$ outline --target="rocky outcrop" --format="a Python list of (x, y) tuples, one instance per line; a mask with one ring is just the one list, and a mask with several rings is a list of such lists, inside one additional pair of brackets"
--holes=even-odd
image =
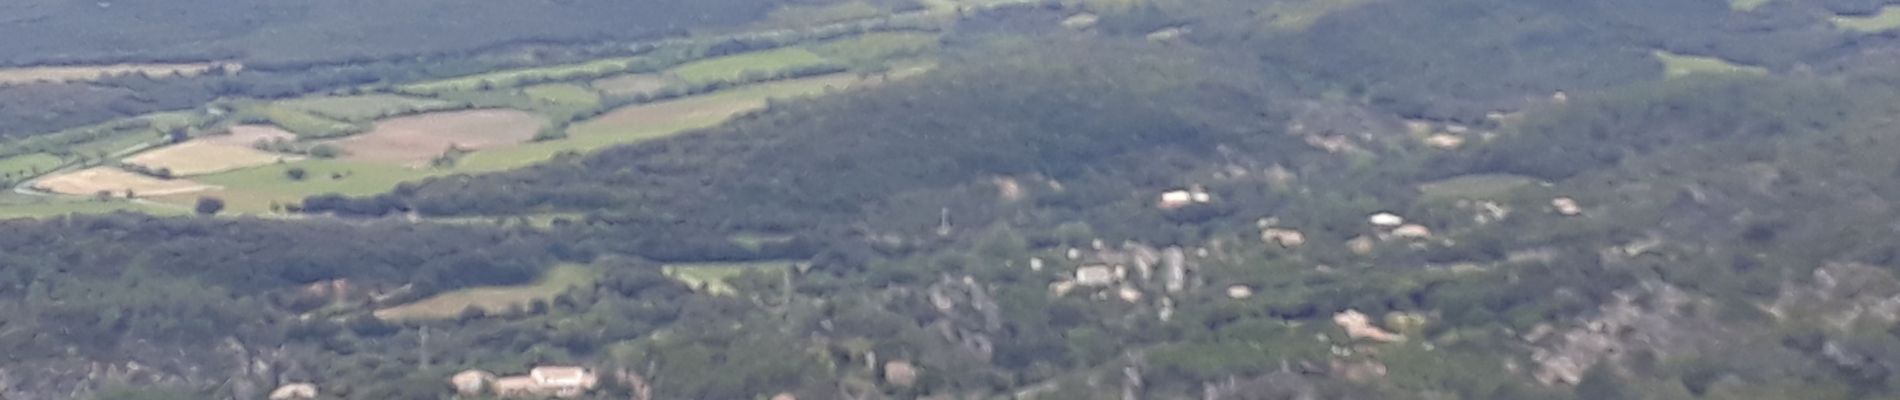
[(1636, 288), (1617, 291), (1612, 301), (1599, 307), (1596, 313), (1579, 321), (1571, 328), (1527, 335), (1526, 339), (1539, 344), (1533, 350), (1532, 359), (1535, 363), (1533, 377), (1543, 384), (1574, 384), (1581, 381), (1585, 372), (1599, 363), (1619, 361), (1627, 355), (1641, 351), (1662, 356), (1677, 352), (1694, 350), (1721, 340), (1715, 324), (1684, 314), (1694, 304), (1703, 301), (1675, 287), (1659, 283), (1646, 283)]

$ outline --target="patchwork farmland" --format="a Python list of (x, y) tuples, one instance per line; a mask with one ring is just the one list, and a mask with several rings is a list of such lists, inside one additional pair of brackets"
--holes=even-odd
[(213, 141), (194, 140), (187, 142), (141, 153), (123, 160), (124, 164), (137, 166), (150, 170), (164, 170), (175, 176), (189, 176), (206, 174), (301, 159), (302, 157), (285, 155), (261, 151), (248, 146), (227, 144)]
[(163, 196), (200, 192), (216, 188), (215, 187), (181, 179), (164, 180), (111, 167), (96, 167), (45, 177), (31, 184), (36, 189), (52, 193), (81, 196), (92, 196), (102, 194), (121, 197)]
[(474, 150), (502, 147), (528, 141), (548, 122), (546, 118), (523, 111), (502, 109), (486, 109), (422, 114), (379, 121), (371, 131), (330, 142), (343, 148), (348, 159), (417, 166), (451, 149)]

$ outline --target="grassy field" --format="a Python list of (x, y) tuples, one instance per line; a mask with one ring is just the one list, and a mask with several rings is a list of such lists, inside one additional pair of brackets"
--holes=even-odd
[(1752, 11), (1764, 5), (1773, 1), (1774, 0), (1729, 0), (1730, 8), (1737, 11)]
[(739, 80), (749, 71), (769, 73), (795, 68), (827, 64), (829, 60), (812, 51), (801, 48), (782, 48), (772, 50), (739, 54), (696, 61), (673, 68), (667, 72), (691, 85)]
[(772, 11), (766, 19), (758, 24), (758, 28), (771, 29), (798, 28), (875, 17), (889, 13), (885, 9), (865, 1), (849, 1), (819, 6), (791, 4)]
[(939, 46), (939, 37), (933, 34), (918, 32), (875, 32), (816, 44), (809, 47), (812, 52), (826, 59), (835, 60), (854, 66), (868, 63), (885, 61), (892, 58), (908, 56), (933, 50)]
[(600, 104), (601, 98), (600, 94), (591, 89), (578, 84), (568, 83), (555, 83), (530, 86), (523, 89), (524, 94), (538, 102), (585, 107), (589, 108), (596, 107)]
[(515, 286), (473, 287), (442, 293), (411, 303), (375, 311), (374, 315), (381, 319), (394, 321), (444, 319), (456, 318), (463, 311), (471, 307), (479, 308), (491, 315), (505, 313), (515, 307), (526, 308), (535, 300), (549, 301), (569, 288), (592, 285), (599, 273), (594, 269), (583, 265), (563, 264), (550, 269), (537, 281), (527, 285)]
[(1862, 33), (1874, 33), (1883, 32), (1900, 28), (1900, 5), (1890, 5), (1883, 8), (1877, 14), (1866, 16), (1836, 16), (1831, 18), (1832, 23), (1839, 28)]
[(736, 290), (729, 283), (730, 279), (741, 275), (748, 271), (759, 270), (776, 273), (797, 263), (792, 261), (762, 261), (760, 262), (730, 263), (691, 263), (666, 265), (663, 270), (666, 275), (682, 282), (697, 291), (718, 295), (734, 294)]
[(267, 120), (273, 124), (304, 138), (325, 138), (347, 136), (363, 131), (359, 125), (320, 116), (293, 108), (271, 105), (263, 105), (250, 112)]
[[(390, 165), (334, 159), (307, 159), (202, 176), (193, 179), (209, 184), (222, 186), (230, 190), (278, 194), (299, 200), (305, 196), (329, 193), (336, 193), (348, 195), (372, 195), (392, 189), (399, 183), (440, 174), (440, 171), (416, 169)], [(305, 169), (306, 173), (304, 180), (291, 180), (286, 171), (293, 168)]]
[(1515, 189), (1539, 183), (1536, 179), (1523, 176), (1504, 174), (1475, 174), (1460, 176), (1422, 184), (1417, 187), (1426, 199), (1493, 199), (1504, 195)]
[(636, 57), (599, 60), (583, 63), (503, 71), (403, 86), (398, 90), (407, 93), (429, 95), (457, 91), (474, 91), (497, 88), (509, 88), (520, 86), (523, 82), (534, 81), (564, 80), (594, 76), (603, 76), (627, 70), (643, 59)]
[(678, 83), (670, 78), (656, 74), (627, 74), (595, 80), (589, 83), (593, 88), (609, 95), (624, 96), (653, 93)]
[(275, 102), (276, 106), (304, 112), (342, 121), (359, 122), (400, 114), (443, 109), (455, 105), (445, 101), (384, 94), (373, 94), (356, 96), (318, 96)]
[(1328, 14), (1364, 4), (1371, 0), (1293, 0), (1269, 3), (1260, 15), (1268, 20), (1267, 23), (1277, 29), (1297, 31), (1303, 31)]
[(64, 163), (59, 157), (44, 153), (33, 153), (0, 158), (0, 173), (10, 177), (29, 176), (39, 172), (51, 171)]
[(1684, 55), (1659, 50), (1652, 53), (1664, 65), (1666, 78), (1674, 78), (1701, 73), (1742, 74), (1767, 74), (1768, 70), (1762, 67), (1735, 64), (1719, 58)]
[(475, 152), (462, 158), (453, 169), (458, 172), (482, 172), (512, 169), (548, 160), (558, 153), (570, 151), (585, 152), (613, 145), (633, 143), (663, 138), (695, 129), (715, 126), (735, 114), (764, 107), (767, 98), (788, 98), (822, 94), (829, 88), (842, 88), (858, 82), (854, 77), (844, 73), (757, 84), (714, 93), (655, 103), (628, 106), (571, 126), (565, 139), (528, 143), (516, 146)]
[(45, 196), (30, 196), (11, 193), (0, 194), (0, 219), (23, 218), (41, 218), (62, 216), (72, 214), (97, 214), (124, 211), (140, 212), (156, 215), (181, 215), (188, 212), (186, 208), (158, 206), (116, 199), (105, 201)]
[(116, 154), (155, 143), (160, 142), (155, 132), (145, 131), (127, 131), (121, 133), (82, 143), (69, 147), (73, 153), (94, 156), (101, 153), (110, 154)]
[(156, 78), (174, 74), (193, 75), (203, 73), (218, 65), (213, 63), (188, 63), (184, 64), (126, 64), (36, 67), (0, 69), (0, 85), (39, 82), (65, 82), (94, 80), (106, 76), (142, 73)]

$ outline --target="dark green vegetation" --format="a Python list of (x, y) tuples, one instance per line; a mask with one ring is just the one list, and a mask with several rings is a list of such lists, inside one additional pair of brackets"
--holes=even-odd
[[(302, 203), (307, 220), (159, 218), (131, 214), (6, 222), (0, 232), (0, 310), (0, 367), (27, 383), (23, 398), (78, 387), (104, 398), (254, 397), (279, 381), (313, 381), (335, 398), (434, 399), (448, 396), (443, 378), (469, 367), (514, 374), (533, 364), (577, 364), (644, 375), (656, 398), (749, 399), (790, 392), (802, 399), (1024, 396), (1045, 399), (1157, 398), (1286, 399), (1839, 399), (1899, 397), (1900, 345), (1900, 248), (1892, 242), (1899, 173), (1900, 62), (1887, 39), (1829, 28), (1828, 15), (1871, 3), (1777, 0), (1742, 13), (1719, 1), (1367, 1), (1300, 24), (1267, 24), (1259, 2), (1197, 0), (1105, 9), (1091, 34), (1056, 27), (1078, 9), (1026, 8), (969, 12), (950, 34), (942, 67), (922, 76), (820, 98), (781, 102), (717, 127), (503, 172), (430, 178), (375, 197), (313, 196)], [(469, 309), (452, 320), (384, 322), (372, 312), (467, 287), (525, 285), (556, 266), (581, 264), (600, 275), (550, 298), (505, 310)], [(668, 264), (742, 261), (767, 264), (725, 281), (731, 290), (696, 291), (666, 274)], [(1763, 66), (1768, 74), (1695, 73), (1667, 79), (1656, 50)], [(74, 382), (82, 365), (131, 361), (174, 378)], [(1117, 286), (1056, 289), (1096, 258), (1130, 270)], [(1410, 240), (1367, 226), (1367, 215), (1384, 210), (1431, 229), (1433, 238)], [(1406, 340), (1353, 339), (1334, 319), (1348, 309)], [(1194, 186), (1211, 194), (1208, 203), (1158, 209), (1162, 192)], [(1301, 245), (1262, 243), (1262, 225), (1303, 231)], [(1177, 24), (1191, 28), (1180, 43), (1152, 43), (1140, 37)], [(1444, 132), (1467, 140), (1455, 150), (1428, 146), (1425, 136)], [(627, 398), (632, 388), (613, 378), (595, 398)], [(891, 360), (918, 367), (914, 383), (886, 373)], [(1177, 253), (1187, 272), (1140, 271), (1140, 264), (1172, 264)], [(1555, 199), (1574, 198), (1581, 214), (1561, 215)], [(454, 216), (455, 225), (398, 220)]]
[[(236, 60), (260, 64), (343, 61), (423, 54), (449, 54), (505, 44), (613, 39), (645, 39), (703, 29), (728, 29), (758, 20), (785, 3), (753, 0), (627, 2), (606, 0), (587, 0), (552, 2), (407, 0), (401, 1), (316, 1), (312, 0), (252, 2), (234, 0), (79, 2), (51, 0), (22, 0), (0, 6), (0, 14), (9, 16), (0, 36), (33, 37), (38, 40), (12, 40), (0, 48), (7, 64), (41, 64), (50, 62)], [(172, 18), (162, 24), (140, 22), (156, 14)]]

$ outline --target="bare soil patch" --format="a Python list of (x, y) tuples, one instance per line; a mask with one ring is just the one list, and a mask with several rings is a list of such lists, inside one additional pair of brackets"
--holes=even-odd
[(119, 197), (124, 197), (127, 190), (131, 190), (137, 197), (173, 195), (199, 192), (213, 189), (217, 187), (181, 179), (163, 180), (110, 167), (96, 167), (57, 175), (35, 181), (31, 186), (37, 189), (55, 193), (71, 195), (94, 195), (103, 191)]
[(174, 175), (183, 176), (213, 173), (269, 164), (282, 161), (295, 161), (302, 157), (272, 153), (258, 150), (246, 145), (234, 145), (201, 140), (193, 140), (188, 142), (149, 151), (124, 159), (122, 162), (152, 169), (164, 168), (170, 170)]
[(378, 122), (370, 132), (332, 141), (346, 151), (346, 157), (352, 159), (413, 165), (425, 162), (442, 154), (452, 146), (467, 150), (476, 150), (506, 147), (529, 141), (547, 122), (545, 117), (522, 111), (507, 109), (484, 109), (431, 113), (389, 119)]

